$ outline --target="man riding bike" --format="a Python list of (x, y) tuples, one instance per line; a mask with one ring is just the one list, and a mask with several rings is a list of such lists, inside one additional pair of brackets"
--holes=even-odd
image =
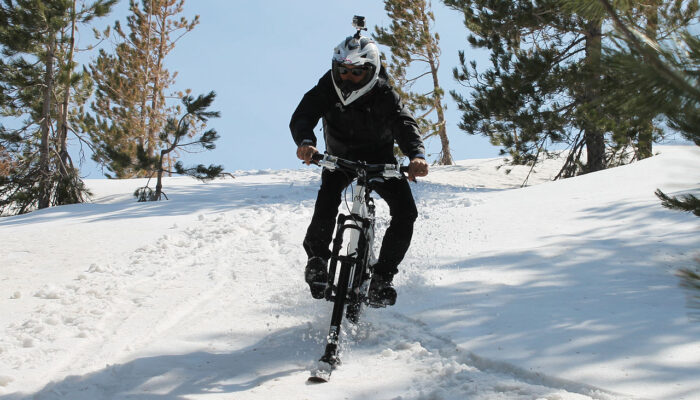
[[(290, 129), (297, 147), (297, 157), (309, 165), (316, 150), (317, 141), (313, 129), (322, 118), (326, 153), (346, 159), (371, 163), (397, 163), (393, 151), (395, 141), (410, 161), (408, 176), (409, 180), (428, 175), (428, 170), (423, 143), (417, 123), (401, 102), (398, 93), (389, 85), (386, 70), (381, 64), (379, 50), (372, 39), (358, 34), (348, 37), (334, 49), (332, 67), (302, 99), (291, 118)], [(403, 179), (390, 179), (375, 185), (374, 189), (386, 202), (390, 209), (391, 221), (383, 240), (377, 263), (373, 267), (373, 277), (369, 290), (370, 299), (389, 305), (395, 304), (396, 292), (392, 285), (392, 280), (410, 244), (417, 210), (408, 182)], [(356, 178), (344, 172), (324, 169), (312, 219), (303, 242), (308, 259), (305, 271), (305, 280), (309, 284), (313, 297), (319, 299), (324, 297), (322, 286), (328, 279), (328, 261), (331, 255), (330, 245), (343, 190)]]

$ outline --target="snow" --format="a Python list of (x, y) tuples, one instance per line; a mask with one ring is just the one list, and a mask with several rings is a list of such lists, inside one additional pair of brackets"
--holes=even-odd
[[(700, 399), (700, 320), (675, 272), (679, 267), (693, 267), (700, 252), (699, 218), (662, 208), (653, 193), (658, 187), (670, 194), (698, 193), (700, 181), (700, 148), (685, 146), (662, 146), (659, 155), (630, 165), (562, 181), (550, 182), (562, 161), (552, 160), (534, 170), (525, 188), (519, 188), (530, 168), (499, 168), (499, 159), (466, 160), (449, 167), (433, 167), (430, 175), (412, 186), (420, 214), (411, 247), (395, 281), (399, 297), (394, 308), (367, 310), (359, 326), (347, 325), (342, 340), (342, 363), (328, 384), (310, 386), (304, 382), (322, 352), (330, 316), (330, 302), (312, 300), (302, 276), (306, 257), (300, 244), (310, 218), (320, 178), (319, 169), (236, 171), (235, 177), (204, 184), (185, 178), (167, 178), (164, 186), (170, 201), (137, 204), (131, 195), (144, 181), (88, 180), (95, 195), (93, 203), (61, 207), (0, 219), (0, 399), (33, 399), (424, 399), (611, 399)], [(377, 201), (379, 236), (388, 224), (388, 209)]]

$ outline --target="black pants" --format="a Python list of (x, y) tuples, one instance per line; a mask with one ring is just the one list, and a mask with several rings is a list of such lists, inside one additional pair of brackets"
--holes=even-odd
[[(375, 273), (392, 276), (398, 272), (397, 267), (404, 257), (409, 247), (412, 236), (414, 223), (417, 217), (417, 210), (407, 179), (389, 179), (382, 183), (373, 183), (373, 190), (384, 199), (390, 208), (391, 222), (385, 234), (375, 271)], [(326, 260), (330, 258), (332, 252), (329, 248), (335, 228), (337, 215), (343, 191), (355, 177), (341, 171), (331, 171), (324, 169), (322, 173), (322, 180), (315, 207), (314, 213), (303, 243), (308, 257), (320, 257)]]

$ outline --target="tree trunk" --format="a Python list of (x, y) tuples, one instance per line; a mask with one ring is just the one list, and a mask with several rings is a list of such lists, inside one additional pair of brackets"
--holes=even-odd
[(39, 173), (40, 175), (38, 208), (42, 209), (50, 207), (51, 189), (50, 152), (50, 140), (51, 106), (54, 83), (55, 39), (55, 35), (52, 31), (48, 33), (49, 41), (45, 62), (44, 90), (43, 95), (41, 132)]
[[(159, 97), (163, 90), (161, 82), (161, 78), (162, 66), (166, 51), (167, 32), (166, 30), (167, 22), (166, 7), (161, 5), (158, 11), (157, 19), (160, 29), (158, 43), (157, 57), (154, 61), (154, 66), (153, 71), (155, 72), (151, 96), (151, 114), (149, 120), (148, 134), (149, 142), (155, 144), (159, 142), (159, 136), (158, 131), (161, 127), (160, 121), (162, 114), (160, 110), (162, 106), (159, 101)], [(162, 157), (167, 157), (166, 163), (170, 164), (170, 157), (168, 153), (167, 155), (161, 155), (161, 165), (163, 162)]]
[[(66, 65), (68, 72), (64, 88), (64, 96), (61, 108), (59, 126), (59, 173), (64, 185), (69, 184), (69, 173), (68, 169), (69, 159), (69, 155), (67, 149), (68, 125), (67, 121), (68, 117), (68, 110), (71, 93), (71, 87), (75, 41), (76, 17), (76, 0), (73, 0), (72, 9), (71, 33), (70, 33), (68, 57), (67, 56)], [(80, 195), (77, 191), (66, 198), (59, 198), (67, 193), (60, 191), (58, 193), (57, 204), (68, 204), (76, 201), (80, 201)], [(75, 190), (76, 189), (67, 187), (66, 189)]]
[(637, 157), (639, 160), (651, 157), (653, 154), (652, 148), (653, 138), (653, 121), (650, 121), (646, 124), (650, 125), (645, 129), (641, 130), (638, 135), (637, 153)]
[[(646, 128), (641, 130), (638, 136), (637, 153), (637, 158), (641, 160), (645, 158), (651, 157), (653, 153), (652, 149), (653, 137), (653, 120), (649, 120)], [(653, 40), (656, 40), (658, 25), (658, 4), (648, 5), (648, 8), (645, 12), (646, 20), (646, 35)]]
[(160, 155), (158, 160), (157, 171), (157, 176), (156, 191), (154, 197), (155, 201), (160, 201), (162, 195), (162, 179), (164, 172), (163, 164), (165, 159), (168, 158), (169, 153), (173, 151), (176, 147), (177, 149), (178, 140), (176, 139), (173, 144), (166, 149), (161, 150)]
[[(145, 71), (143, 75), (143, 85), (142, 85), (140, 119), (139, 145), (146, 150), (146, 154), (150, 157), (155, 156), (155, 148), (149, 136), (148, 128), (150, 124), (149, 118), (151, 113), (149, 113), (147, 108), (148, 98), (148, 85), (151, 79), (152, 68), (151, 57), (152, 41), (151, 43), (152, 20), (153, 16), (152, 5), (145, 10), (148, 12), (147, 18), (146, 47), (143, 51), (145, 58), (144, 67)], [(145, 175), (145, 171), (135, 171), (134, 175), (139, 176)]]
[(425, 4), (423, 1), (422, 10), (422, 20), (425, 32), (430, 39), (428, 44), (426, 45), (429, 63), (433, 80), (433, 99), (438, 118), (438, 134), (441, 140), (442, 156), (439, 162), (442, 165), (453, 165), (453, 160), (446, 131), (446, 124), (442, 102), (442, 92), (438, 80), (438, 63), (437, 56), (433, 50), (434, 40), (429, 30), (429, 22), (425, 10)]
[[(584, 97), (586, 102), (590, 102), (594, 100), (598, 97), (600, 89), (600, 68), (602, 49), (601, 43), (602, 37), (601, 31), (602, 27), (602, 20), (595, 20), (588, 23), (586, 35), (586, 62), (588, 71), (587, 82), (584, 92)], [(585, 140), (587, 151), (587, 172), (593, 172), (605, 169), (605, 147), (604, 134), (597, 125), (597, 121), (598, 115), (592, 115), (584, 122), (585, 130)]]
[(161, 150), (160, 155), (158, 160), (157, 171), (156, 192), (155, 190), (154, 199), (156, 201), (160, 201), (162, 194), (162, 179), (164, 170), (163, 169), (163, 161), (167, 154), (168, 150)]
[(439, 86), (437, 72), (438, 72), (434, 58), (432, 56), (432, 52), (428, 52), (431, 56), (430, 60), (430, 64), (434, 87), (434, 102), (438, 118), (438, 134), (441, 140), (442, 156), (439, 164), (444, 165), (453, 165), (453, 161), (449, 144), (449, 140), (446, 133), (446, 124), (442, 102), (441, 95), (442, 92)]
[(154, 196), (154, 200), (159, 201), (160, 201), (162, 193), (162, 179), (163, 173), (162, 162), (162, 158), (163, 156), (161, 154), (159, 165), (159, 167), (157, 171), (157, 175), (156, 190)]
[[(435, 103), (438, 116), (438, 121), (439, 129), (438, 134), (441, 140), (442, 154), (440, 165), (452, 165), (454, 164), (446, 131), (446, 124), (443, 107), (442, 105), (440, 96), (435, 95)], [(434, 70), (433, 75), (436, 92), (439, 88), (437, 81), (437, 70)], [(431, 63), (431, 70), (432, 68), (432, 61)]]

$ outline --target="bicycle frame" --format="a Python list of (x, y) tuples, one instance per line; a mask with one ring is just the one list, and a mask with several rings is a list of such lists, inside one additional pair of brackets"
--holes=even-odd
[[(374, 237), (374, 205), (370, 190), (368, 186), (364, 175), (359, 175), (357, 182), (350, 215), (339, 214), (332, 252), (329, 274), (329, 280), (327, 290), (331, 288), (331, 293), (327, 293), (326, 299), (333, 301), (332, 289), (336, 286), (334, 279), (338, 262), (347, 263), (350, 267), (347, 287), (349, 291), (347, 300), (354, 300), (351, 297), (353, 290), (358, 288), (357, 281), (363, 277), (362, 272), (366, 272), (373, 258), (372, 246)], [(344, 255), (340, 255), (344, 242), (346, 244)]]

